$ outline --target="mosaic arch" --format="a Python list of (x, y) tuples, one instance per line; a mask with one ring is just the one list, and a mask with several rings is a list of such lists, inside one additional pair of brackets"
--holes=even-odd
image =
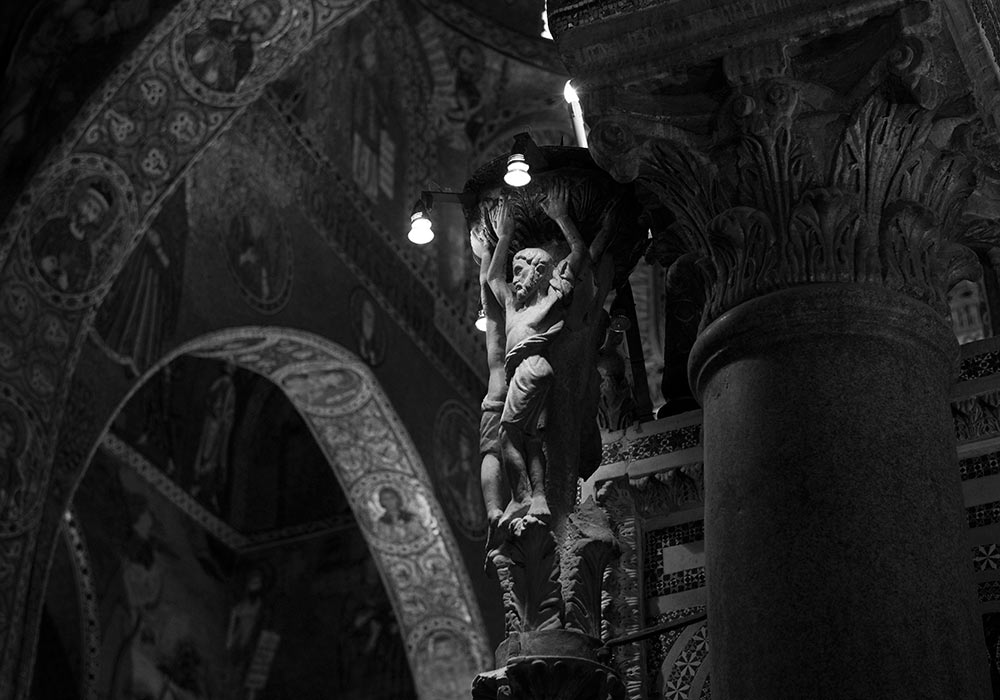
[(90, 98), (0, 225), (0, 698), (24, 694), (28, 671), (25, 630), (32, 627), (38, 591), (29, 589), (48, 549), (38, 538), (63, 508), (43, 509), (66, 398), (79, 354), (97, 307), (107, 293), (126, 258), (142, 238), (164, 201), (190, 167), (273, 81), (330, 30), (365, 8), (369, 0), (181, 0)]
[(160, 363), (160, 367), (182, 353), (230, 362), (262, 375), (280, 387), (305, 420), (346, 493), (394, 606), (417, 690), (422, 700), (467, 700), (472, 681), (478, 671), (491, 665), (492, 659), (479, 609), (463, 562), (427, 472), (407, 432), (368, 367), (360, 359), (338, 345), (310, 333), (289, 329), (251, 327), (217, 332), (181, 346)]

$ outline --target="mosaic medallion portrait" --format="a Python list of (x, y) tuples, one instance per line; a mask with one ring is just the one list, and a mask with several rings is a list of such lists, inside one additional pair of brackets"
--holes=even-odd
[(350, 304), (351, 321), (357, 345), (357, 353), (369, 366), (376, 367), (384, 361), (386, 353), (386, 339), (384, 313), (380, 311), (374, 299), (365, 289), (358, 287), (351, 293)]
[(227, 268), (238, 285), (242, 296), (255, 309), (263, 313), (272, 314), (278, 312), (287, 302), (291, 292), (292, 272), (292, 250), (290, 234), (279, 211), (263, 201), (263, 194), (253, 198), (242, 208), (232, 212), (227, 225), (220, 232), (226, 257)]
[(47, 300), (59, 306), (73, 308), (88, 305), (96, 299), (99, 289), (111, 274), (114, 260), (118, 257), (135, 225), (135, 199), (127, 178), (115, 164), (99, 156), (75, 157), (54, 167), (51, 183), (27, 213), (26, 235), (22, 239), (21, 254), (24, 264)]

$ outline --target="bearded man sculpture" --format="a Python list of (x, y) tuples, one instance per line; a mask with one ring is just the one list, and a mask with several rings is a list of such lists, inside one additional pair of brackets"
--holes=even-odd
[(514, 227), (505, 201), (500, 201), (493, 214), (498, 240), (487, 270), (487, 284), (504, 310), (506, 343), (505, 370), (508, 386), (499, 433), (501, 451), (512, 494), (511, 502), (500, 521), (519, 530), (526, 524), (547, 518), (550, 514), (545, 492), (545, 459), (539, 432), (545, 425), (547, 395), (553, 380), (553, 369), (547, 357), (551, 343), (563, 328), (569, 299), (588, 254), (588, 249), (568, 213), (568, 192), (565, 183), (555, 182), (541, 204), (542, 209), (558, 225), (570, 247), (570, 253), (556, 264), (550, 251), (540, 248), (524, 248), (513, 256), (511, 283), (506, 280), (506, 263)]

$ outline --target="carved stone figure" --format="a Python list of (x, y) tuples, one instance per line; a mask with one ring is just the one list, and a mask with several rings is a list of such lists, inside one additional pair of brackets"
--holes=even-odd
[(550, 345), (564, 327), (567, 304), (583, 265), (586, 248), (573, 221), (569, 218), (566, 185), (556, 182), (542, 205), (546, 214), (558, 224), (570, 247), (570, 254), (554, 264), (553, 254), (542, 248), (525, 248), (515, 254), (513, 260), (513, 279), (509, 284), (506, 279), (506, 259), (513, 231), (513, 222), (508, 215), (506, 203), (502, 199), (496, 209), (498, 243), (487, 272), (487, 281), (496, 298), (504, 308), (506, 351), (504, 365), (508, 388), (500, 423), (499, 437), (503, 459), (513, 491), (513, 498), (504, 516), (508, 520), (524, 515), (528, 518), (544, 518), (550, 515), (545, 493), (545, 459), (538, 433), (545, 425), (547, 396), (553, 377), (553, 369), (547, 358)]
[(632, 386), (627, 375), (625, 359), (620, 349), (625, 339), (625, 332), (629, 327), (629, 320), (621, 315), (607, 321), (605, 337), (598, 354), (597, 368), (600, 378), (600, 392), (598, 414), (598, 424), (606, 430), (619, 430), (625, 428), (634, 418), (636, 407)]
[[(480, 261), (480, 272), (479, 277), (482, 307), (486, 320), (486, 353), (489, 373), (487, 391), (481, 406), (480, 437), (480, 453), (481, 457), (480, 480), (488, 524), (487, 553), (494, 547), (497, 529), (509, 498), (510, 487), (502, 465), (499, 432), (502, 412), (507, 394), (507, 380), (504, 365), (506, 343), (503, 309), (488, 283), (488, 274), (492, 259), (482, 225), (472, 229), (470, 240), (474, 254)], [(481, 224), (488, 220), (488, 212), (482, 211)]]
[(496, 571), (504, 598), (508, 638), (496, 656), (502, 668), (479, 675), (473, 697), (491, 697), (533, 684), (515, 657), (553, 657), (582, 674), (599, 673), (608, 683), (592, 686), (593, 698), (615, 696), (623, 686), (598, 657), (603, 575), (617, 551), (614, 535), (598, 506), (575, 504), (578, 475), (590, 472), (599, 396), (597, 357), (603, 334), (601, 308), (608, 293), (637, 260), (643, 238), (635, 218), (638, 208), (629, 187), (621, 187), (595, 168), (584, 150), (546, 147), (552, 169), (535, 174), (529, 187), (516, 189), (499, 186), (503, 170), (499, 161), (483, 168), (465, 188), (474, 201), (466, 204), (473, 250), (480, 262), (484, 314), (488, 321), (486, 342), (490, 379), (481, 422), (482, 482), (490, 525), (486, 568)]

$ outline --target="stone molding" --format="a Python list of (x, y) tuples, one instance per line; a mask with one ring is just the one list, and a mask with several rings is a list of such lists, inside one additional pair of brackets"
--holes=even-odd
[(82, 687), (85, 700), (98, 700), (97, 682), (100, 671), (100, 655), (102, 639), (99, 617), (98, 600), (91, 563), (91, 558), (84, 534), (73, 509), (68, 509), (64, 514), (60, 530), (70, 557), (77, 588), (82, 621), (83, 657)]

